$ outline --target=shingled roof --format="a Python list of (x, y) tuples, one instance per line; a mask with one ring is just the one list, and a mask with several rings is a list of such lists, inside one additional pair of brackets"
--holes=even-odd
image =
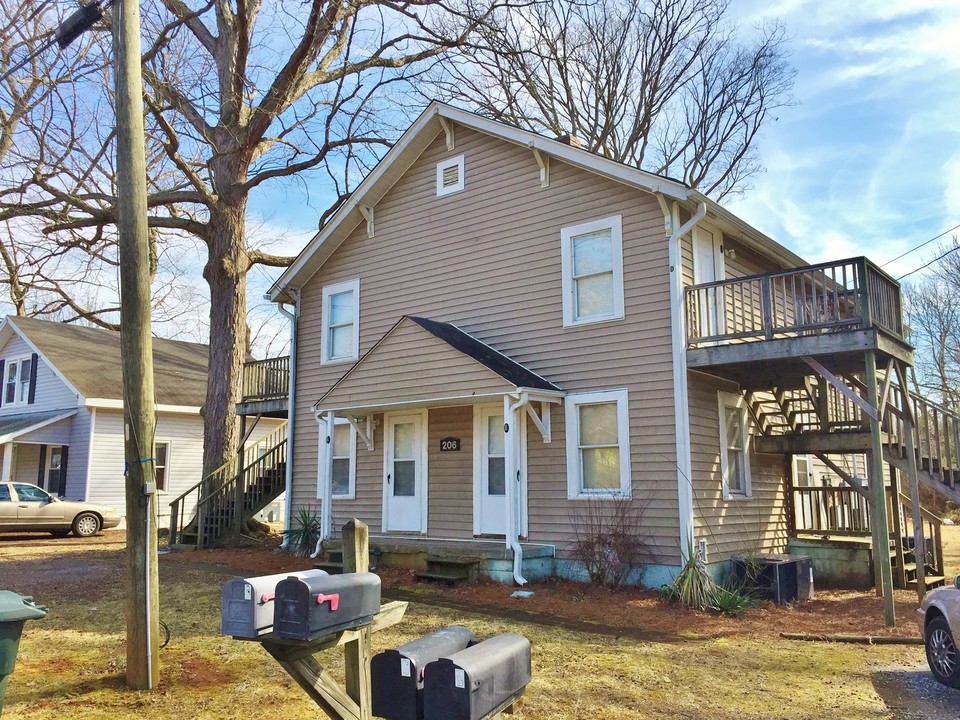
[[(9, 315), (5, 320), (16, 330), (87, 399), (111, 399), (122, 400), (122, 382), (120, 334), (114, 331)], [(205, 401), (207, 380), (208, 348), (202, 344), (154, 338), (153, 345), (155, 397), (157, 404), (201, 407)]]

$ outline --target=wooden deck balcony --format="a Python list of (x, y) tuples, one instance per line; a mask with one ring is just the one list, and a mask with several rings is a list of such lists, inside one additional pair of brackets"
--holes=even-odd
[(288, 402), (290, 377), (290, 356), (245, 362), (243, 372), (242, 398), (237, 408), (238, 414), (245, 415), (261, 414), (269, 416), (285, 416)]
[(864, 351), (871, 350), (912, 363), (912, 350), (906, 338), (899, 284), (863, 256), (845, 260), (691, 286), (685, 292), (688, 367), (703, 369), (755, 387), (751, 379), (770, 387), (766, 373), (782, 381), (794, 374), (797, 382), (810, 372), (802, 357), (826, 357), (832, 368), (841, 371), (862, 365)]

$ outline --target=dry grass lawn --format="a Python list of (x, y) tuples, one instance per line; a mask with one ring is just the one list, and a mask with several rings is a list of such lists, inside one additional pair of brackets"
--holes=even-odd
[[(508, 630), (529, 636), (534, 646), (534, 677), (518, 720), (673, 718), (891, 718), (872, 681), (878, 668), (915, 667), (924, 661), (921, 646), (874, 646), (790, 642), (778, 638), (783, 630), (884, 633), (879, 605), (870, 593), (821, 593), (815, 604), (790, 608), (763, 607), (735, 620), (667, 608), (645, 593), (608, 594), (567, 583), (547, 583), (528, 601), (511, 600), (509, 588), (483, 583), (465, 590), (417, 589), (424, 602), (412, 602), (403, 623), (375, 636), (375, 650), (395, 646), (451, 623), (467, 624), (481, 638)], [(4, 718), (85, 720), (89, 718), (237, 718), (254, 714), (273, 718), (318, 717), (318, 710), (257, 644), (219, 636), (220, 585), (232, 574), (274, 572), (304, 566), (303, 561), (258, 550), (194, 553), (163, 557), (161, 564), (161, 611), (173, 634), (170, 644), (160, 652), (161, 684), (155, 692), (134, 692), (124, 689), (123, 534), (107, 533), (87, 541), (0, 537), (0, 587), (32, 595), (50, 607), (49, 617), (26, 626), (16, 671), (11, 679)], [(582, 632), (432, 606), (432, 598), (470, 604), (481, 611), (484, 606), (510, 607), (631, 629), (631, 637)], [(897, 597), (901, 622), (896, 634), (916, 634), (911, 613), (917, 599), (906, 592)], [(946, 528), (955, 567), (960, 566), (960, 528)], [(386, 573), (384, 586), (412, 589), (404, 573)], [(332, 651), (320, 657), (338, 673), (339, 657)], [(648, 630), (659, 642), (636, 639), (639, 630)]]

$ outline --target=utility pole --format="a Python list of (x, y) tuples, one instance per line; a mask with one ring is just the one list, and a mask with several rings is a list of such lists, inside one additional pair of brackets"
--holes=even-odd
[(115, 0), (112, 20), (117, 128), (117, 223), (119, 242), (121, 308), (120, 312), (125, 432), (127, 545), (126, 683), (133, 689), (152, 689), (158, 680), (157, 643), (159, 620), (154, 444), (155, 424), (147, 204), (139, 0)]

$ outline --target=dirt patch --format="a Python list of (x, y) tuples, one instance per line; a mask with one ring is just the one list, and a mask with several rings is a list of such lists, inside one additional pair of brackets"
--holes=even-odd
[(169, 680), (173, 685), (181, 685), (199, 689), (223, 686), (233, 681), (233, 676), (226, 667), (212, 658), (165, 654), (163, 659), (173, 671), (170, 675)]

